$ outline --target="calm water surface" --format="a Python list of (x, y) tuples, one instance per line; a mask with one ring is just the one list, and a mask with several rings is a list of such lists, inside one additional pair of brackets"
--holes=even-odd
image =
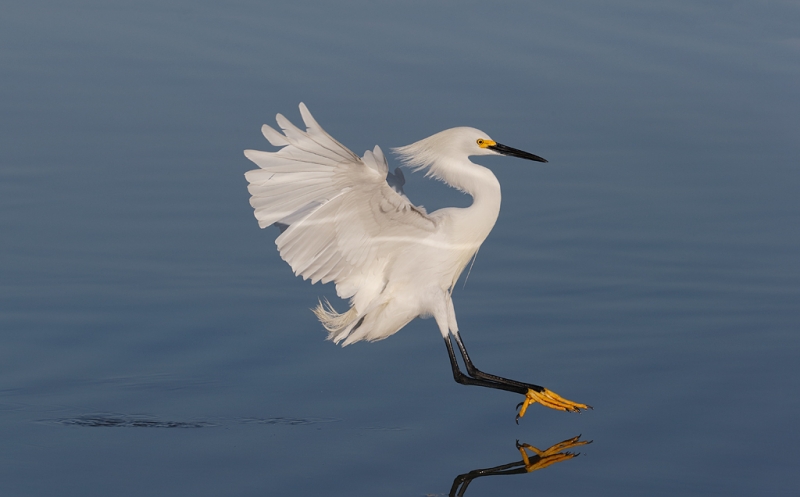
[[(9, 496), (278, 495), (405, 496), (447, 495), (458, 475), (521, 461), (515, 440), (543, 449), (581, 434), (580, 456), (528, 474), (480, 477), (469, 483), (464, 495), (796, 495), (800, 298), (800, 172), (800, 9), (792, 2), (675, 3), (511, 2), (490, 8), (480, 2), (316, 2), (175, 2), (19, 2), (0, 17), (0, 457), (0, 494)], [(487, 158), (504, 188), (502, 216), (454, 297), (462, 333), (479, 368), (544, 385), (596, 408), (575, 416), (534, 406), (518, 426), (513, 422), (517, 395), (456, 385), (434, 322), (419, 319), (386, 341), (340, 348), (329, 343), (309, 308), (333, 290), (296, 279), (274, 250), (275, 229), (259, 230), (247, 201), (244, 148), (270, 149), (258, 129), (279, 111), (297, 122), (302, 100), (331, 134), (359, 153), (377, 143), (386, 150), (456, 125), (478, 126), (499, 141), (545, 156), (547, 165)], [(409, 173), (407, 193), (426, 208), (468, 204), (467, 197)]]

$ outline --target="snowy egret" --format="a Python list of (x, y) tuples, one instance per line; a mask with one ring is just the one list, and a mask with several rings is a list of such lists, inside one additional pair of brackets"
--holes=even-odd
[[(379, 146), (359, 157), (323, 130), (302, 102), (299, 107), (307, 131), (299, 129), (279, 113), (276, 118), (283, 134), (264, 124), (262, 134), (273, 146), (282, 148), (275, 152), (245, 150), (245, 156), (261, 168), (246, 173), (251, 204), (261, 228), (276, 224), (282, 232), (275, 241), (281, 256), (297, 274), (316, 283), (335, 282), (338, 297), (351, 300), (349, 310), (339, 314), (326, 299), (313, 310), (333, 342), (348, 345), (362, 340), (373, 341), (389, 337), (417, 317), (433, 317), (445, 342), (455, 380), (460, 384), (481, 386), (514, 392), (525, 396), (516, 418), (523, 417), (529, 405), (537, 402), (554, 409), (577, 412), (590, 406), (570, 401), (541, 386), (511, 380), (479, 371), (472, 363), (458, 330), (452, 298), (453, 286), (495, 224), (501, 205), (500, 183), (489, 169), (469, 161), (469, 156), (506, 155), (544, 163), (544, 158), (494, 142), (486, 133), (468, 126), (449, 129), (395, 150), (408, 165), (472, 196), (474, 202), (467, 208), (443, 208), (430, 213), (410, 202), (401, 189), (405, 179), (399, 168), (392, 174)], [(452, 342), (458, 347), (468, 374), (461, 373)]]

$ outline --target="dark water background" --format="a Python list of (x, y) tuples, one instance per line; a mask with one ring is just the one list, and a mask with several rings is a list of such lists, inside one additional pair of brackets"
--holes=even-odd
[[(527, 475), (480, 478), (465, 495), (798, 495), (800, 304), (800, 8), (796, 2), (454, 2), (33, 2), (5, 5), (0, 20), (0, 494), (10, 496), (261, 496), (274, 495), (395, 496), (446, 495), (457, 474), (518, 461), (515, 439), (543, 448), (579, 434), (595, 443), (575, 449), (582, 456)], [(247, 201), (244, 148), (270, 149), (258, 129), (279, 111), (298, 123), (301, 100), (331, 134), (358, 153), (378, 143), (386, 150), (456, 125), (478, 126), (499, 141), (545, 156), (549, 165), (486, 159), (503, 184), (504, 208), (468, 279), (454, 292), (460, 327), (475, 362), (484, 370), (542, 384), (596, 409), (580, 416), (533, 407), (517, 427), (514, 422), (515, 395), (454, 384), (435, 323), (419, 319), (387, 341), (341, 348), (331, 345), (308, 309), (333, 290), (296, 279), (274, 250), (275, 229), (259, 230)], [(458, 194), (414, 175), (406, 186), (411, 198), (429, 208), (468, 202)]]

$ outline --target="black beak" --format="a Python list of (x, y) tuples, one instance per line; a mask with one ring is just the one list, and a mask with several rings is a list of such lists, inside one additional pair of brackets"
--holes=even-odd
[(499, 143), (497, 143), (488, 147), (489, 149), (497, 152), (503, 155), (516, 157), (539, 162), (545, 163), (549, 162), (547, 160), (539, 156), (517, 149), (503, 145)]

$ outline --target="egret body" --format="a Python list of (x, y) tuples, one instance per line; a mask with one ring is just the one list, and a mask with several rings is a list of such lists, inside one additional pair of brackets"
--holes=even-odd
[[(471, 195), (474, 202), (467, 208), (443, 208), (430, 213), (411, 203), (401, 190), (404, 180), (399, 168), (392, 174), (379, 146), (359, 157), (324, 131), (301, 102), (300, 111), (307, 130), (300, 130), (279, 113), (276, 119), (283, 134), (264, 124), (261, 131), (269, 142), (280, 149), (275, 152), (246, 150), (244, 154), (260, 168), (246, 173), (252, 205), (261, 228), (275, 224), (283, 231), (275, 241), (281, 256), (302, 278), (321, 283), (335, 282), (338, 297), (350, 300), (350, 309), (340, 314), (326, 300), (314, 310), (332, 341), (346, 345), (363, 340), (376, 341), (394, 334), (416, 317), (433, 316), (444, 339), (455, 379), (460, 383), (500, 389), (525, 395), (518, 419), (534, 401), (559, 410), (579, 411), (590, 406), (569, 401), (541, 386), (519, 382), (481, 372), (472, 363), (460, 336), (452, 300), (453, 286), (495, 224), (501, 206), (501, 186), (492, 171), (469, 160), (470, 156), (507, 155), (539, 162), (548, 162), (539, 156), (499, 144), (482, 131), (467, 127), (451, 128), (409, 145), (394, 149), (408, 165)], [(455, 341), (466, 366), (467, 375), (460, 371), (453, 347)]]

